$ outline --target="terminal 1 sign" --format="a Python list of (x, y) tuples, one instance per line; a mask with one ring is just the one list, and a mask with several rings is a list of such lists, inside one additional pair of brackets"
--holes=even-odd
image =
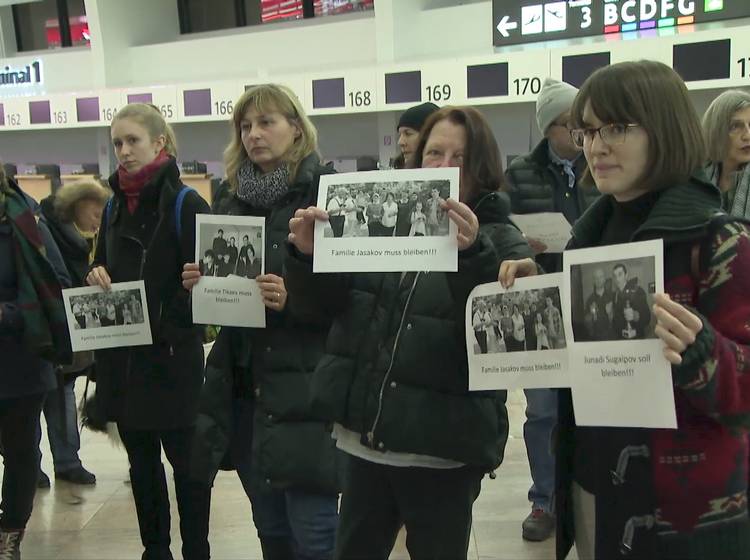
[(493, 0), (493, 44), (500, 47), (517, 44), (647, 30), (651, 30), (745, 17), (750, 17), (750, 0), (567, 0), (563, 1), (521, 0)]

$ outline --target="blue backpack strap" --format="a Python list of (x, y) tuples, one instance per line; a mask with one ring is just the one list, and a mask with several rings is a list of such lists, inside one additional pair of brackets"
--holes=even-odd
[(195, 192), (195, 189), (185, 186), (178, 193), (175, 204), (175, 216), (174, 214), (175, 222), (175, 226), (178, 240), (181, 240), (182, 232), (181, 216), (181, 212), (185, 196), (190, 192)]

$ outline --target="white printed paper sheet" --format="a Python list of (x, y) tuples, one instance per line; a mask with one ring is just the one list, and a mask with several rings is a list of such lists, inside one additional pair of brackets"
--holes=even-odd
[(320, 221), (316, 223), (313, 262), (313, 272), (392, 272), (415, 271), (458, 271), (457, 228), (440, 204), (446, 198), (459, 199), (459, 168), (423, 169), (374, 171), (325, 175), (321, 177), (317, 206), (329, 212), (328, 222)]

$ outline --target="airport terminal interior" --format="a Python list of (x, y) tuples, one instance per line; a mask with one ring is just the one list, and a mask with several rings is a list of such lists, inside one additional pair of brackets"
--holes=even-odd
[[(317, 150), (326, 173), (389, 172), (411, 164), (413, 153), (405, 153), (404, 126), (417, 134), (434, 110), (445, 106), (472, 107), (497, 141), (503, 170), (544, 143), (556, 126), (585, 151), (598, 142), (625, 142), (642, 123), (586, 123), (576, 130), (568, 120), (576, 92), (598, 71), (629, 61), (653, 60), (674, 71), (687, 88), (686, 97), (700, 119), (727, 89), (750, 95), (750, 0), (0, 0), (0, 156), (6, 177), (38, 203), (77, 183), (132, 180), (115, 126), (128, 107), (145, 104), (175, 132), (176, 152), (164, 143), (157, 159), (170, 153), (182, 182), (199, 193), (204, 214), (226, 194), (225, 179), (242, 190), (245, 169), (228, 155), (240, 139), (233, 108), (264, 84), (281, 84), (294, 97), (297, 138), (301, 119), (317, 130)], [(54, 462), (46, 427), (51, 413), (41, 417), (41, 471), (52, 480), (39, 483), (25, 530), (0, 524), (0, 560), (208, 560), (208, 556), (181, 551), (180, 518), (170, 460), (163, 454), (171, 514), (171, 552), (149, 552), (145, 536), (164, 516), (138, 516), (151, 496), (134, 495), (127, 452), (118, 438), (77, 425), (81, 438), (75, 477)], [(547, 404), (530, 403), (519, 385), (507, 391), (508, 437), (501, 465), (483, 477), (478, 497), (468, 515), (469, 539), (467, 558), (475, 560), (565, 560), (556, 553), (553, 438), (558, 388), (532, 389), (549, 393)], [(222, 470), (216, 476), (210, 498), (210, 558), (217, 560), (333, 560), (332, 551), (313, 558), (298, 550), (292, 556), (271, 552), (275, 536), (262, 545), (243, 483), (235, 472)], [(469, 343), (469, 354), (510, 352), (515, 317), (529, 313), (529, 303), (512, 317), (491, 317), (486, 332), (476, 326), (484, 317), (475, 312), (476, 345)], [(257, 342), (253, 350), (306, 361), (309, 351), (270, 349), (279, 336), (278, 318), (266, 310), (271, 342)], [(5, 413), (3, 379), (16, 366), (5, 357), (15, 354), (0, 317), (0, 417)], [(423, 454), (404, 469), (440, 464), (434, 471), (473, 467), (467, 460)], [(384, 217), (377, 234), (365, 225), (365, 208), (372, 198), (363, 192), (367, 203), (351, 210), (358, 236), (391, 235)], [(524, 427), (541, 406), (552, 425), (531, 444)], [(668, 559), (664, 556), (602, 556), (572, 545), (569, 560)], [(542, 498), (529, 451), (546, 455), (548, 495)], [(626, 527), (621, 550), (660, 521), (658, 512), (639, 525)], [(542, 336), (530, 318), (519, 350), (541, 350)], [(575, 161), (551, 152), (566, 185), (576, 183)], [(424, 197), (426, 228), (420, 233), (417, 213), (403, 235), (411, 240), (430, 231), (429, 188)], [(410, 559), (408, 531), (400, 526), (390, 559)], [(194, 274), (207, 274), (203, 263), (217, 254), (216, 240), (206, 248), (199, 241)], [(742, 107), (742, 151), (750, 162), (750, 101)], [(359, 463), (379, 454), (370, 432), (369, 448), (350, 431), (362, 452)], [(119, 207), (106, 203), (103, 225), (125, 213), (125, 197)], [(281, 312), (286, 291), (282, 283), (265, 307)], [(75, 406), (83, 402), (86, 371), (75, 382)], [(396, 335), (411, 336), (412, 323), (405, 311)], [(552, 314), (539, 315), (545, 339), (554, 328)], [(640, 275), (650, 299), (661, 279)], [(216, 332), (200, 326), (207, 355)], [(734, 497), (747, 517), (747, 486)], [(287, 232), (265, 244), (283, 252)], [(385, 373), (379, 398), (397, 387)], [(629, 302), (626, 332), (638, 339)], [(300, 264), (309, 255), (294, 245), (288, 251)], [(134, 305), (116, 323), (131, 323), (137, 312)], [(746, 480), (748, 435), (744, 431), (744, 469), (739, 477)], [(394, 290), (403, 282), (418, 282), (401, 269)], [(582, 291), (600, 289), (596, 276), (582, 285)], [(750, 387), (745, 381), (745, 407), (739, 414), (749, 415)], [(403, 412), (405, 434), (418, 414)], [(630, 447), (625, 461), (638, 462), (639, 447)], [(565, 351), (565, 335), (560, 346), (548, 341), (545, 350)], [(425, 342), (430, 352), (443, 356), (439, 343)], [(3, 481), (3, 509), (13, 507)], [(310, 515), (310, 532), (319, 530), (320, 519)], [(701, 555), (668, 560), (722, 559)], [(340, 238), (332, 217), (328, 234)], [(47, 399), (62, 399), (62, 392), (52, 389)], [(472, 442), (475, 438), (457, 432), (450, 436)], [(68, 406), (63, 422), (79, 414)], [(444, 533), (435, 528), (433, 541), (440, 543)], [(0, 243), (6, 218), (0, 211)], [(430, 560), (434, 556), (413, 554), (414, 560)], [(0, 269), (0, 305), (5, 296)], [(2, 431), (3, 449), (12, 434)], [(341, 556), (340, 560), (381, 556)], [(175, 286), (182, 269), (171, 273)], [(333, 431), (344, 441), (339, 424)], [(178, 231), (187, 227), (177, 218)]]

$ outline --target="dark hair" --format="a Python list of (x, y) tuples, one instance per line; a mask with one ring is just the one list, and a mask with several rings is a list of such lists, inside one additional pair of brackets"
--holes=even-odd
[(627, 269), (625, 265), (621, 263), (617, 263), (613, 268), (613, 272), (617, 270), (618, 269), (622, 269), (625, 274), (627, 274)]
[(472, 196), (476, 196), (481, 190), (488, 191), (507, 190), (503, 170), (500, 150), (496, 139), (485, 117), (476, 109), (472, 107), (456, 107), (446, 106), (432, 114), (426, 122), (421, 131), (419, 144), (414, 155), (414, 168), (422, 167), (423, 153), (432, 131), (436, 124), (446, 119), (454, 124), (463, 126), (466, 131), (466, 145), (464, 151), (463, 180), (467, 182)]
[(582, 86), (574, 102), (571, 112), (571, 122), (574, 127), (584, 127), (583, 114), (588, 103), (594, 114), (604, 123), (638, 124), (646, 131), (649, 141), (649, 160), (643, 176), (639, 180), (642, 186), (649, 190), (665, 188), (687, 181), (692, 174), (703, 167), (706, 160), (706, 149), (699, 118), (689, 96), (684, 82), (672, 68), (660, 62), (643, 60), (635, 62), (624, 62), (601, 68), (592, 74)]
[(223, 234), (224, 233), (223, 229), (218, 229), (217, 235), (219, 233)]
[(208, 258), (209, 257), (213, 260), (215, 260), (215, 254), (213, 250), (211, 249), (207, 249), (204, 254), (204, 258)]

